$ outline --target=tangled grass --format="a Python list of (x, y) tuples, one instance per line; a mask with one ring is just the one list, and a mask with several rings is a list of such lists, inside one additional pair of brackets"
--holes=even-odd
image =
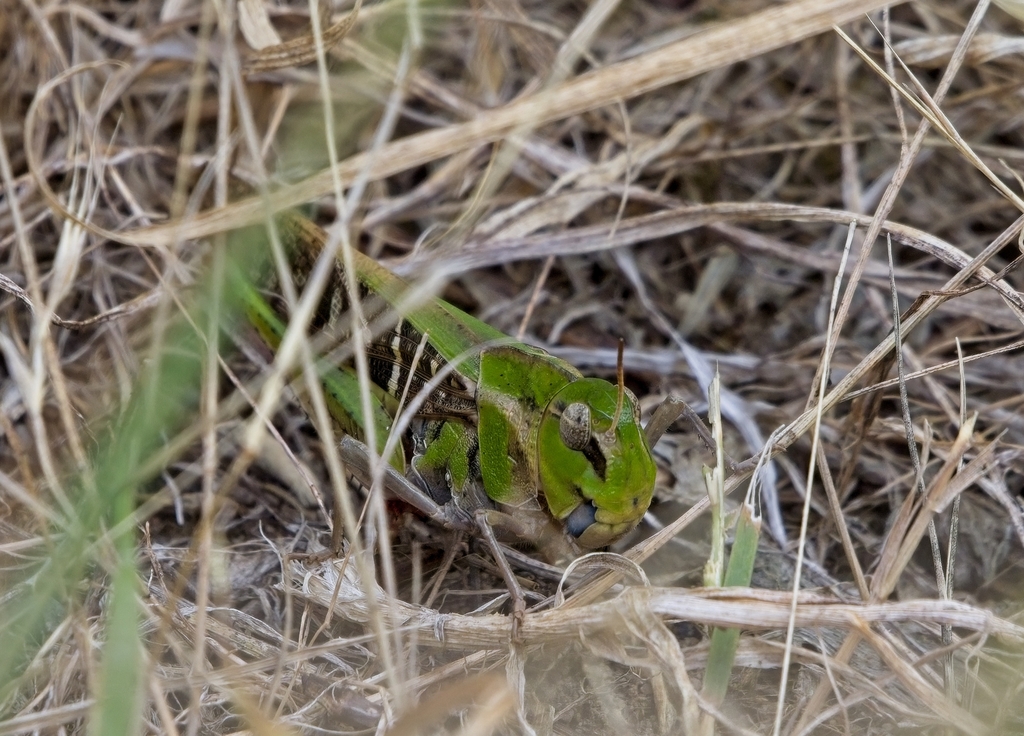
[[(647, 733), (1019, 733), (1024, 731), (1024, 570), (1021, 241), (1021, 27), (988, 3), (932, 0), (891, 6), (869, 0), (566, 2), (381, 3), (353, 8), (211, 2), (111, 3), (2, 0), (0, 16), (0, 170), (1, 531), (0, 733), (428, 732)], [(772, 455), (749, 510), (764, 517), (750, 587), (704, 587), (713, 527), (701, 468), (716, 461), (691, 425), (677, 421), (657, 446), (657, 500), (640, 529), (614, 549), (562, 571), (527, 549), (507, 550), (532, 607), (513, 643), (502, 581), (480, 541), (437, 528), (399, 507), (372, 502), (341, 558), (316, 563), (302, 556), (328, 544), (332, 500), (363, 508), (364, 489), (342, 482), (330, 433), (313, 431), (299, 400), (312, 350), (275, 361), (245, 329), (225, 330), (216, 317), (215, 278), (226, 233), (305, 203), (399, 275), (443, 283), (445, 299), (595, 375), (614, 375), (618, 338), (624, 339), (627, 381), (648, 414), (671, 394), (707, 415), (710, 377), (720, 374), (724, 503), (719, 516), (730, 529), (759, 456)], [(725, 699), (704, 690), (714, 628), (740, 630)]]

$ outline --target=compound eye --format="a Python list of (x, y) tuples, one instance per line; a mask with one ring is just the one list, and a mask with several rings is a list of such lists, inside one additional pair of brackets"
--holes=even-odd
[(581, 402), (575, 402), (567, 405), (560, 418), (560, 436), (565, 446), (572, 450), (583, 451), (589, 444), (591, 437), (591, 420), (589, 406)]

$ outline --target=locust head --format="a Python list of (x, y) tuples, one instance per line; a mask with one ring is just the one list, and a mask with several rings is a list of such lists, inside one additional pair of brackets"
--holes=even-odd
[(638, 400), (629, 390), (601, 379), (586, 378), (573, 381), (560, 389), (547, 405), (538, 432), (539, 479), (550, 513), (562, 522), (581, 547), (591, 549), (606, 546), (636, 526), (650, 505), (655, 482), (656, 466), (640, 422)]

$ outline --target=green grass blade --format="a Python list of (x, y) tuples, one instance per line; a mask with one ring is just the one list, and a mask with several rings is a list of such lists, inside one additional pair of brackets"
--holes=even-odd
[(58, 518), (48, 532), (52, 544), (47, 555), (13, 584), (0, 609), (0, 713), (17, 706), (19, 688), (31, 685), (34, 675), (45, 666), (41, 648), (50, 636), (80, 606), (94, 580), (109, 572), (100, 668), (97, 680), (96, 704), (91, 713), (89, 732), (96, 734), (140, 733), (145, 680), (142, 674), (143, 650), (139, 628), (139, 582), (136, 561), (137, 544), (134, 525), (126, 523), (135, 509), (138, 493), (153, 477), (142, 473), (143, 464), (195, 415), (200, 377), (201, 344), (193, 329), (181, 321), (168, 330), (161, 350), (136, 383), (128, 408), (110, 419), (108, 428), (96, 430), (97, 441), (90, 454), (91, 483), (84, 474), (67, 482), (75, 516)]
[[(755, 517), (752, 505), (745, 503), (740, 509), (735, 538), (725, 575), (724, 587), (745, 587), (750, 585), (757, 549), (761, 524), (760, 517)], [(724, 701), (735, 657), (740, 631), (736, 628), (716, 628), (712, 632), (708, 662), (703, 687), (703, 695), (717, 707)]]
[(139, 636), (138, 595), (139, 582), (133, 554), (134, 543), (131, 550), (119, 550), (120, 563), (113, 580), (110, 608), (105, 628), (106, 635), (96, 703), (91, 713), (88, 731), (90, 736), (127, 735), (142, 733), (141, 714), (145, 688), (145, 679), (142, 675), (143, 663), (143, 647)]
[[(725, 526), (724, 513), (724, 466), (723, 443), (719, 397), (719, 377), (717, 373), (709, 389), (709, 415), (716, 444), (717, 462), (714, 470), (704, 468), (704, 474), (712, 510), (712, 549), (705, 570), (705, 585), (709, 587), (745, 587), (750, 585), (759, 540), (761, 521), (757, 506), (758, 481), (761, 464), (755, 470), (745, 499), (739, 510), (733, 546), (726, 566), (723, 571)], [(715, 627), (712, 631), (708, 661), (702, 691), (703, 696), (716, 708), (724, 702), (739, 640), (740, 629)], [(708, 717), (704, 721), (704, 733), (713, 733), (714, 721)]]
[(703, 467), (703, 476), (709, 499), (711, 514), (711, 548), (708, 560), (704, 567), (703, 582), (705, 587), (720, 587), (723, 582), (725, 559), (724, 547), (725, 542), (724, 491), (724, 444), (720, 403), (720, 378), (717, 372), (708, 388), (709, 406), (709, 418), (716, 447), (716, 464), (714, 468)]

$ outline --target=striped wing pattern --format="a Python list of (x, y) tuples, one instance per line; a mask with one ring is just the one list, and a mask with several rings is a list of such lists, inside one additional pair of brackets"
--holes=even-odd
[[(406, 319), (398, 319), (397, 323), (376, 331), (366, 347), (372, 382), (396, 400), (400, 399), (409, 381), (408, 402), (418, 395), (425, 385), (447, 366), (447, 361), (428, 340), (418, 361), (414, 359), (424, 336)], [(476, 384), (456, 371), (450, 371), (422, 404), (416, 415), (428, 418), (458, 419), (476, 424)], [(324, 243), (323, 230), (310, 231), (308, 220), (290, 215), (283, 215), (278, 218), (283, 243), (287, 250), (295, 286), (300, 290), (304, 287)], [(339, 344), (346, 340), (349, 332), (350, 316), (344, 268), (337, 261), (311, 322), (310, 329), (314, 334), (323, 331), (333, 335)], [(276, 273), (269, 263), (255, 281), (264, 287), (266, 297), (284, 322), (288, 319), (287, 310), (281, 297)], [(360, 282), (360, 296), (364, 317), (372, 324), (379, 324), (389, 307)]]

